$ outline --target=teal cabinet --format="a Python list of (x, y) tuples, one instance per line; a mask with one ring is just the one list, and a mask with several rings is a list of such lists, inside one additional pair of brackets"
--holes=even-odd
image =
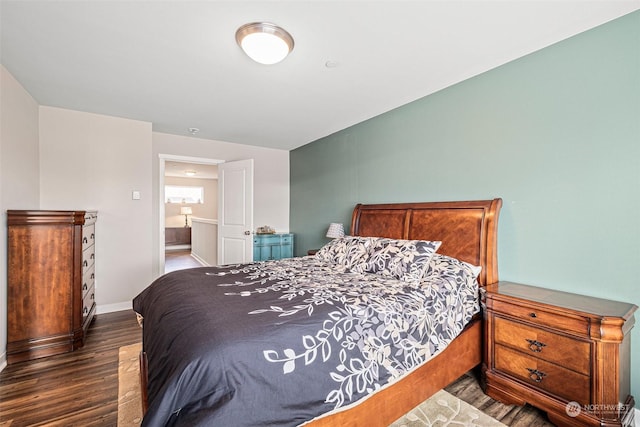
[(267, 234), (255, 235), (253, 241), (253, 260), (256, 261), (273, 260), (293, 257), (293, 234), (289, 233), (284, 234)]

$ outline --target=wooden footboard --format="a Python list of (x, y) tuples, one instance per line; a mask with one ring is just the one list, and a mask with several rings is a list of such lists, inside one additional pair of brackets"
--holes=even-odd
[(142, 413), (143, 415), (146, 414), (148, 407), (148, 396), (147, 392), (148, 374), (148, 370), (147, 357), (145, 352), (141, 351), (139, 356), (140, 374), (141, 397)]
[[(481, 363), (482, 357), (482, 318), (476, 318), (465, 330), (438, 355), (409, 375), (393, 385), (379, 392), (352, 408), (330, 415), (319, 418), (306, 424), (309, 427), (343, 427), (347, 426), (362, 427), (386, 427), (413, 408)], [(148, 380), (146, 354), (142, 351), (139, 357), (143, 415), (148, 410), (147, 384)]]
[(482, 359), (481, 345), (482, 335), (482, 320), (478, 319), (471, 324), (451, 343), (438, 355), (409, 375), (391, 386), (378, 392), (353, 408), (317, 419), (304, 425), (308, 427), (386, 427), (403, 415), (437, 392), (480, 364)]

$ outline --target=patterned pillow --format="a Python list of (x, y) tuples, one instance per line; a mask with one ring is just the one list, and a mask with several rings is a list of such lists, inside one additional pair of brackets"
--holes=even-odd
[(424, 277), (427, 278), (433, 274), (437, 275), (448, 274), (452, 272), (459, 272), (462, 270), (466, 270), (475, 280), (479, 275), (482, 268), (446, 255), (435, 253), (432, 257)]
[(398, 240), (381, 238), (375, 240), (365, 271), (382, 275), (388, 277), (393, 277), (412, 284), (417, 284), (425, 274), (430, 260), (435, 252), (442, 243), (438, 241), (408, 240)]
[(369, 254), (370, 249), (372, 246), (372, 239), (367, 237), (351, 236), (346, 236), (342, 238), (337, 238), (328, 243), (318, 250), (315, 256), (326, 262), (340, 265), (346, 267), (349, 271), (360, 272), (364, 271)]

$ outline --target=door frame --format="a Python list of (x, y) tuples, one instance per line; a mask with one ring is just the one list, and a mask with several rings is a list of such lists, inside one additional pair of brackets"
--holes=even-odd
[(158, 268), (157, 275), (158, 277), (164, 274), (165, 266), (165, 196), (165, 165), (166, 161), (196, 164), (217, 165), (225, 162), (225, 160), (208, 158), (184, 156), (180, 155), (163, 154), (158, 154), (159, 159), (158, 180), (158, 208), (159, 216), (158, 245), (159, 249), (158, 256)]

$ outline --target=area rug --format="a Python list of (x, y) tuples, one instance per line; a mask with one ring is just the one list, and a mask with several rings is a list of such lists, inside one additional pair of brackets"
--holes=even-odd
[[(505, 427), (505, 425), (472, 406), (443, 390), (438, 392), (392, 424), (391, 427), (416, 427), (423, 426), (430, 427), (453, 426), (480, 427)], [(142, 410), (139, 377), (139, 362), (138, 358), (141, 347), (139, 343), (119, 348), (119, 367), (118, 376), (119, 382), (118, 405), (118, 427), (124, 427), (140, 426), (142, 418)]]
[(412, 427), (425, 426), (429, 427), (452, 426), (483, 427), (507, 427), (503, 424), (476, 408), (461, 400), (444, 390), (440, 390), (428, 399), (393, 423), (390, 427)]
[(127, 427), (140, 426), (142, 419), (142, 411), (140, 385), (139, 370), (139, 355), (141, 348), (141, 344), (137, 343), (129, 346), (120, 347), (119, 352), (118, 385), (118, 427)]

